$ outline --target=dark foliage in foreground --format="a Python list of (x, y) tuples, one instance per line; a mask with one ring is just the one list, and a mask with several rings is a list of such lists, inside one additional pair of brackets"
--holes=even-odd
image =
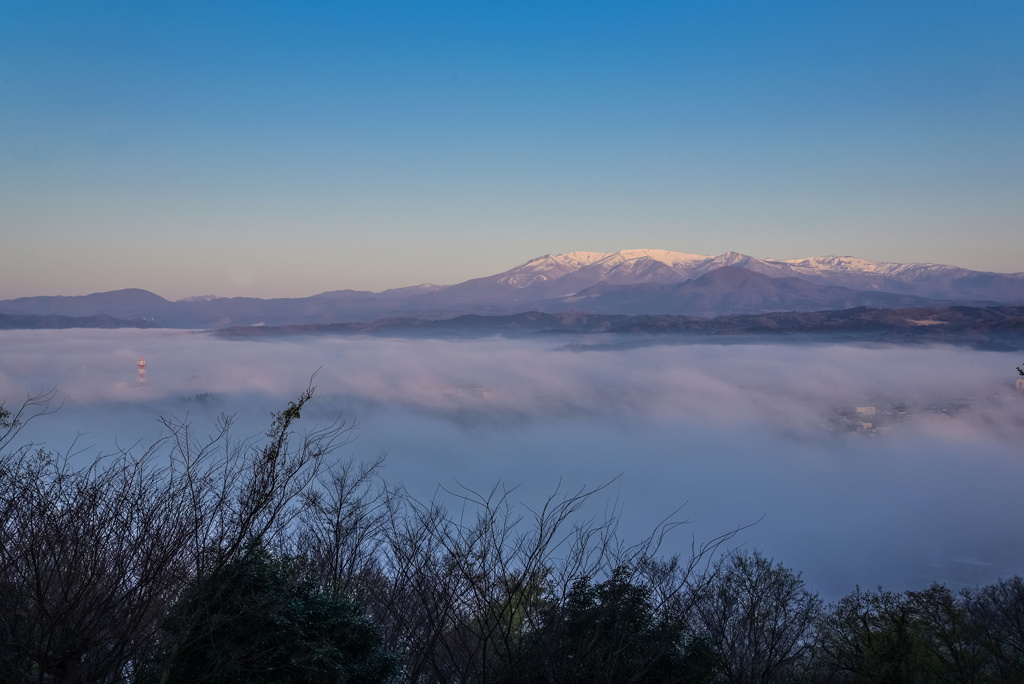
[[(249, 544), (238, 557), (229, 562), (206, 597), (187, 590), (166, 620), (161, 643), (174, 643), (177, 632), (187, 627), (188, 633), (170, 669), (170, 682), (321, 682), (329, 684), (360, 682), (368, 684), (385, 681), (396, 671), (396, 660), (383, 649), (378, 626), (366, 618), (345, 593), (326, 592), (305, 572), (301, 562), (285, 557), (274, 557), (261, 545)], [(157, 649), (150, 678), (157, 679), (160, 665), (169, 655)], [(202, 614), (199, 620), (188, 629), (188, 615)]]
[(718, 671), (717, 658), (709, 641), (690, 632), (690, 626), (677, 611), (663, 609), (652, 603), (652, 588), (645, 583), (635, 583), (628, 568), (619, 566), (604, 582), (595, 583), (586, 578), (577, 579), (563, 600), (544, 604), (540, 609), (539, 622), (542, 627), (524, 634), (517, 648), (519, 657), (514, 668), (498, 673), (497, 680), (508, 682), (609, 682), (714, 682)]
[(10, 447), (22, 425), (52, 410), (49, 396), (32, 397), (15, 411), (0, 407), (0, 684), (40, 683), (299, 682), (517, 683), (630, 682), (642, 683), (865, 682), (1024, 682), (1024, 580), (1014, 578), (955, 594), (942, 585), (901, 593), (857, 590), (829, 607), (806, 588), (799, 574), (757, 553), (720, 553), (736, 531), (692, 547), (686, 556), (663, 556), (662, 544), (671, 522), (633, 545), (616, 538), (614, 520), (592, 521), (581, 510), (597, 490), (553, 494), (538, 508), (515, 507), (506, 490), (447, 492), (458, 514), (439, 501), (422, 502), (381, 480), (382, 461), (359, 465), (327, 458), (350, 434), (342, 422), (299, 436), (293, 431), (311, 389), (277, 415), (263, 441), (235, 443), (227, 439), (228, 420), (212, 440), (197, 440), (188, 423), (167, 420), (168, 437), (139, 455), (123, 451), (74, 468), (70, 458), (30, 445)]

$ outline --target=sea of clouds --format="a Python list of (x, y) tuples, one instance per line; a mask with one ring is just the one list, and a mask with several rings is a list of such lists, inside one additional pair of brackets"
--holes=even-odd
[[(358, 439), (339, 450), (339, 458), (371, 459), (386, 452), (385, 477), (424, 498), (447, 495), (438, 486), (487, 490), (497, 483), (518, 488), (512, 498), (533, 507), (551, 493), (610, 484), (593, 498), (588, 515), (621, 514), (620, 534), (638, 540), (685, 503), (676, 517), (693, 521), (670, 535), (664, 552), (688, 552), (690, 544), (756, 521), (732, 540), (732, 547), (756, 548), (802, 572), (810, 586), (832, 600), (860, 585), (900, 590), (942, 581), (958, 588), (1024, 572), (1024, 397), (1014, 388), (1019, 355), (944, 347), (758, 344), (661, 344), (615, 348), (602, 338), (433, 340), (362, 337), (301, 337), (242, 343), (186, 331), (0, 331), (0, 398), (12, 407), (29, 393), (54, 386), (63, 405), (59, 413), (32, 422), (20, 437), (81, 456), (122, 447), (142, 448), (163, 435), (159, 416), (186, 417), (209, 432), (220, 412), (238, 415), (237, 432), (254, 436), (265, 430), (272, 415), (313, 381), (317, 395), (301, 421), (310, 428), (340, 417), (358, 425)], [(149, 386), (136, 387), (136, 364), (144, 354)], [(876, 417), (854, 415), (855, 407), (876, 406)]]

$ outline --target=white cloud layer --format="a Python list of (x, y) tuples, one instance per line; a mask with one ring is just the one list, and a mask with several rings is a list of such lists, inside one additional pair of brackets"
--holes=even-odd
[[(685, 501), (684, 517), (694, 520), (666, 551), (687, 549), (691, 533), (699, 540), (763, 517), (762, 521), (736, 538), (804, 572), (811, 585), (832, 599), (859, 585), (900, 589), (938, 581), (973, 584), (1024, 571), (1024, 524), (1018, 494), (1023, 481), (1024, 398), (1013, 387), (1017, 355), (944, 348), (768, 345), (661, 345), (613, 351), (566, 352), (563, 340), (411, 340), (356, 337), (313, 337), (264, 342), (228, 342), (183, 331), (0, 331), (0, 397), (13, 404), (29, 390), (56, 385), (65, 405), (60, 414), (32, 424), (25, 436), (62, 449), (81, 431), (78, 446), (105, 449), (159, 437), (158, 415), (190, 415), (205, 425), (221, 410), (241, 415), (240, 429), (258, 435), (270, 414), (303, 389), (318, 368), (316, 405), (302, 417), (309, 426), (340, 413), (361, 423), (360, 437), (343, 455), (365, 459), (388, 450), (387, 477), (427, 497), (454, 478), (480, 489), (499, 481), (520, 486), (519, 494), (528, 504), (562, 484), (570, 489), (617, 479), (598, 504), (623, 506), (623, 533), (635, 539)], [(135, 363), (145, 354), (150, 386), (135, 388)], [(854, 414), (857, 407), (876, 406), (876, 416)], [(867, 432), (852, 430), (863, 421), (873, 423)]]

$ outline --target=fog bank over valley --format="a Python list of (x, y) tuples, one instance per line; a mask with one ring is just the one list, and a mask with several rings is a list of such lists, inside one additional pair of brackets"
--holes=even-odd
[[(1019, 494), (1024, 475), (1024, 396), (1014, 386), (1019, 355), (946, 347), (732, 344), (657, 345), (617, 349), (568, 346), (606, 338), (484, 339), (457, 341), (356, 337), (313, 337), (237, 343), (179, 330), (0, 331), (0, 395), (11, 407), (29, 392), (54, 386), (64, 405), (58, 414), (31, 423), (23, 436), (58, 450), (112, 451), (118, 445), (147, 444), (162, 435), (158, 416), (190, 416), (205, 435), (220, 412), (238, 414), (237, 435), (262, 434), (272, 413), (297, 395), (315, 372), (316, 397), (299, 425), (308, 429), (338, 416), (359, 423), (359, 439), (344, 448), (341, 456), (367, 460), (387, 451), (386, 478), (427, 499), (456, 481), (480, 490), (499, 482), (519, 488), (513, 499), (532, 505), (559, 486), (567, 491), (612, 482), (595, 500), (594, 515), (621, 508), (623, 536), (635, 540), (685, 502), (681, 517), (694, 521), (671, 536), (665, 552), (688, 552), (691, 535), (699, 540), (760, 520), (737, 536), (734, 544), (757, 548), (802, 572), (811, 587), (834, 599), (858, 585), (899, 590), (938, 582), (973, 585), (1024, 572), (1024, 527)], [(148, 385), (137, 387), (136, 366), (145, 355)]]

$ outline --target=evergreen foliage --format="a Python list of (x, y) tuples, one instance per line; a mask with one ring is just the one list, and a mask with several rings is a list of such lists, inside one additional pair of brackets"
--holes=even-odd
[(186, 592), (172, 612), (167, 631), (172, 642), (175, 631), (187, 623), (188, 617), (198, 613), (202, 617), (189, 631), (171, 669), (170, 682), (208, 682), (220, 684), (308, 682), (335, 684), (354, 682), (369, 684), (386, 681), (396, 671), (396, 659), (383, 649), (380, 630), (346, 595), (321, 590), (296, 559), (271, 555), (261, 544), (253, 543), (227, 565), (204, 596), (194, 591)]
[(539, 628), (525, 636), (521, 646), (522, 654), (513, 672), (507, 673), (505, 681), (531, 683), (559, 682), (569, 684), (633, 682), (647, 684), (677, 682), (713, 682), (718, 668), (706, 641), (688, 634), (688, 623), (653, 605), (651, 588), (633, 581), (631, 568), (619, 566), (606, 581), (596, 583), (587, 577), (576, 579), (564, 600), (546, 604), (540, 611)]

